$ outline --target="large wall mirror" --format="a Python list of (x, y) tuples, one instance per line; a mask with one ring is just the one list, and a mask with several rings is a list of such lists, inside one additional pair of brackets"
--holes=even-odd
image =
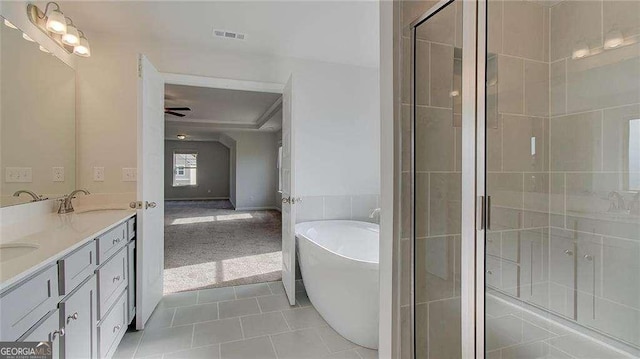
[(32, 202), (38, 198), (57, 198), (74, 190), (76, 181), (75, 88), (75, 71), (32, 40), (19, 29), (6, 22), (0, 16), (0, 99), (0, 166), (2, 173), (0, 180), (0, 207)]

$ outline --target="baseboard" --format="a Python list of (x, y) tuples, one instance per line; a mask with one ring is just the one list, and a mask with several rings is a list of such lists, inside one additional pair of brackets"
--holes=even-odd
[(188, 198), (165, 198), (165, 201), (187, 201), (194, 200), (192, 201), (212, 200), (229, 200), (229, 197), (190, 197)]
[(236, 208), (236, 211), (250, 211), (269, 210), (275, 210), (280, 211), (280, 209), (274, 206), (267, 206), (263, 207), (246, 207)]

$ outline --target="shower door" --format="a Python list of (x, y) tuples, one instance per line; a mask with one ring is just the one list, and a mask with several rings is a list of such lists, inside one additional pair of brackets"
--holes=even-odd
[(640, 2), (611, 0), (533, 1), (489, 1), (481, 7), (479, 29), (486, 30), (486, 42), (479, 49), (479, 64), (485, 80), (478, 94), (485, 116), (480, 116), (487, 141), (479, 151), (486, 155), (485, 171), (478, 174), (486, 181), (487, 223), (484, 252), (477, 262), (484, 262), (485, 325), (484, 350), (488, 358), (568, 357), (621, 358), (624, 352), (639, 356), (640, 340), (640, 44)]
[(473, 145), (475, 134), (474, 106), (463, 106), (463, 101), (473, 104), (475, 71), (475, 36), (473, 27), (475, 22), (475, 3), (457, 0), (440, 2), (411, 25), (409, 42), (412, 50), (412, 89), (408, 106), (404, 107), (405, 113), (411, 110), (410, 122), (412, 150), (410, 167), (412, 198), (411, 204), (412, 212), (411, 218), (412, 288), (411, 304), (413, 323), (413, 357), (417, 359), (466, 357), (474, 351), (474, 318), (473, 286), (463, 285), (474, 280), (474, 233), (475, 173), (474, 169), (475, 151), (474, 145), (463, 147), (463, 140)]

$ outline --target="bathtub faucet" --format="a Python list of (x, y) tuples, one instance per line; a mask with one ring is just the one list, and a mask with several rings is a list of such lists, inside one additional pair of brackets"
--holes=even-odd
[(375, 216), (380, 214), (381, 209), (380, 208), (376, 208), (370, 213), (369, 218), (373, 219)]

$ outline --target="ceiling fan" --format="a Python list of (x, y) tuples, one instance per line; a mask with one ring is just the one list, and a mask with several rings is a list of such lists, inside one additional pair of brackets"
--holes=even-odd
[(188, 107), (167, 107), (164, 109), (164, 113), (167, 114), (179, 117), (183, 117), (187, 115), (174, 111), (190, 111), (192, 110)]

